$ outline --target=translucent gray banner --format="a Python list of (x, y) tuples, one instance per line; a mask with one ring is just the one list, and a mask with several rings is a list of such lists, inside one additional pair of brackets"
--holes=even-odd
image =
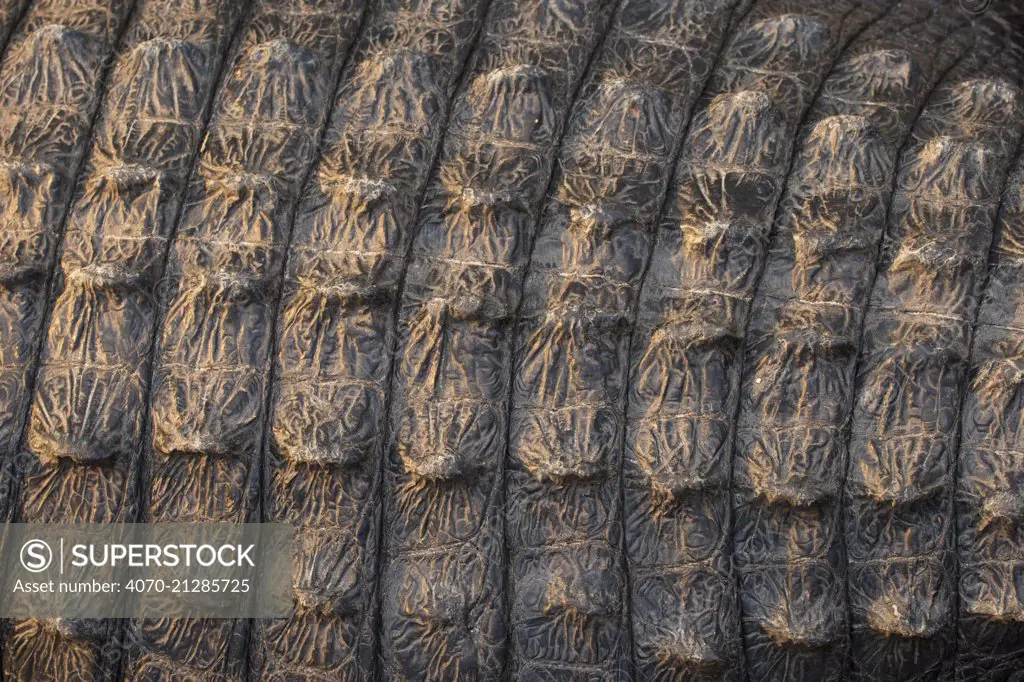
[(0, 617), (23, 618), (162, 618), (173, 617), (260, 618), (286, 617), (291, 615), (294, 533), (288, 524), (174, 524), (5, 524), (0, 541)]

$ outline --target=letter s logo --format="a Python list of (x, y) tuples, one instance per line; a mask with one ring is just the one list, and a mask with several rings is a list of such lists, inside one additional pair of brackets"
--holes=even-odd
[(48, 544), (42, 540), (34, 539), (26, 542), (21, 549), (20, 556), (21, 563), (25, 569), (33, 573), (38, 573), (48, 569), (53, 559), (52, 551)]

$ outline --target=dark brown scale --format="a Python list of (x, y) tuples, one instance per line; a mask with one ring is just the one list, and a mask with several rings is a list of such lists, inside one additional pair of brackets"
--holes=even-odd
[[(361, 25), (363, 0), (257, 0), (231, 52), (189, 186), (163, 282), (159, 328), (153, 357), (152, 384), (143, 460), (139, 519), (148, 522), (242, 522), (258, 520), (259, 476), (273, 330), (287, 245), (303, 182), (313, 164), (342, 66)], [(129, 631), (132, 643), (124, 674), (131, 679), (186, 675), (224, 679), (246, 679), (247, 620), (165, 619), (132, 622)]]
[[(765, 661), (753, 655), (744, 663), (743, 640), (730, 541), (731, 514), (729, 495), (732, 443), (747, 320), (765, 258), (777, 204), (785, 184), (798, 123), (843, 46), (885, 9), (885, 5), (768, 2), (756, 5), (733, 30), (693, 116), (663, 214), (657, 222), (657, 243), (639, 301), (632, 346), (628, 351), (629, 387), (626, 415), (624, 477), (625, 523), (638, 668), (649, 679), (743, 679), (747, 673), (759, 678)], [(779, 592), (777, 585), (764, 584), (766, 598)], [(792, 627), (790, 637), (803, 636)]]
[(384, 679), (498, 679), (507, 663), (508, 636), (503, 584), (502, 475), (506, 436), (511, 347), (508, 331), (520, 297), (522, 275), (566, 117), (590, 55), (605, 28), (610, 4), (599, 0), (496, 0), (491, 6), (478, 47), (453, 104), (447, 134), (421, 209), (399, 310), (391, 426), (393, 438), (384, 465), (381, 653)]
[(284, 619), (24, 620), (3, 624), (3, 676), (12, 679), (309, 680), (1013, 680), (1024, 665), (1024, 508), (1018, 396), (1024, 364), (1021, 254), (1024, 12), (1017, 0), (260, 0), (0, 0), (0, 510), (21, 521), (285, 521), (297, 529), (293, 614)]
[[(51, 291), (52, 310), (37, 377), (22, 466), (22, 493), (14, 502), (14, 516), (21, 522), (120, 522), (135, 520), (136, 477), (147, 388), (145, 377), (155, 311), (155, 289), (192, 159), (199, 142), (220, 62), (240, 13), (233, 3), (198, 0), (192, 6), (149, 0), (137, 7), (109, 77), (92, 144), (67, 222), (64, 247)], [(78, 661), (93, 661), (120, 631), (120, 624), (108, 623), (109, 635), (98, 637), (78, 623), (68, 623), (57, 631), (69, 650), (82, 652), (82, 659), (66, 658), (66, 675), (105, 675), (112, 670), (85, 670)], [(51, 646), (54, 633), (22, 622), (7, 646), (11, 657), (32, 662)], [(40, 672), (34, 667), (17, 673), (27, 679)]]
[(1020, 49), (1010, 40), (996, 40), (979, 24), (976, 47), (947, 76), (930, 97), (899, 160), (894, 196), (880, 255), (878, 272), (868, 304), (858, 367), (843, 501), (852, 640), (852, 678), (868, 680), (946, 680), (953, 675), (957, 593), (954, 536), (954, 484), (962, 397), (969, 386), (967, 369), (974, 322), (982, 292), (1002, 189), (1024, 128), (1019, 72)]
[[(27, 473), (18, 454), (48, 305), (47, 297), (64, 223), (101, 98), (102, 77), (132, 5), (129, 1), (112, 3), (47, 1), (34, 3), (11, 34), (0, 68), (0, 307), (0, 454), (3, 460), (5, 514), (17, 514), (16, 502), (6, 496), (17, 492)], [(109, 621), (73, 622), (58, 620), (28, 619), (5, 624), (3, 659), (5, 677), (22, 680), (51, 678), (108, 679), (116, 672), (116, 649), (95, 647), (91, 641), (109, 638), (116, 629)], [(14, 6), (4, 9), (4, 17), (16, 18)]]
[(891, 14), (863, 34), (839, 60), (823, 86), (802, 127), (797, 157), (778, 211), (763, 278), (754, 300), (744, 362), (734, 461), (735, 551), (741, 582), (748, 659), (754, 679), (843, 679), (849, 628), (839, 502), (845, 477), (845, 432), (854, 395), (853, 374), (860, 343), (860, 330), (888, 209), (897, 154), (931, 89), (962, 53), (971, 36), (961, 13), (929, 3), (900, 3)]
[[(956, 650), (956, 679), (992, 682), (1013, 679), (1024, 666), (1024, 615), (1021, 580), (1024, 563), (1024, 524), (1018, 503), (1022, 493), (1020, 445), (1019, 369), (1024, 348), (1020, 319), (1021, 263), (1021, 228), (1024, 223), (1024, 158), (1019, 149), (1004, 186), (988, 262), (988, 274), (978, 311), (970, 357), (966, 361), (958, 456), (955, 473), (954, 502), (957, 564), (958, 634)], [(1002, 59), (991, 71), (994, 76), (1010, 77), (1008, 82), (1019, 87), (1021, 48), (1019, 37), (1008, 57), (1018, 65), (1005, 71)], [(1007, 20), (1017, 27), (1024, 26), (1019, 15), (1006, 14)]]
[[(628, 0), (620, 6), (571, 115), (523, 287), (523, 304), (514, 326), (513, 385), (505, 515), (512, 625), (511, 670), (521, 676), (548, 676), (556, 679), (606, 675), (618, 680), (632, 670), (631, 630), (646, 636), (646, 609), (630, 621), (621, 543), (620, 471), (626, 356), (633, 309), (650, 250), (652, 228), (661, 209), (671, 169), (689, 114), (709, 75), (733, 9), (730, 2)], [(645, 658), (637, 674), (642, 679), (656, 672)], [(642, 657), (650, 643), (637, 641)]]
[(131, 7), (127, 1), (108, 8), (101, 3), (48, 3), (31, 8), (10, 41), (0, 67), (0, 158), (4, 159), (0, 180), (0, 326), (3, 342), (0, 346), (0, 386), (4, 387), (0, 412), (0, 451), (8, 458), (18, 446), (29, 393), (34, 358), (45, 313), (47, 287), (65, 215), (74, 187), (76, 172), (87, 149), (92, 119), (100, 99), (96, 75), (112, 52), (119, 28)]
[(18, 21), (29, 3), (29, 0), (0, 0), (0, 52), (6, 46), (8, 41), (15, 29)]
[(1024, 595), (1021, 588), (1024, 571), (1024, 544), (1022, 508), (1024, 457), (1021, 453), (1021, 372), (1024, 367), (1024, 329), (1020, 296), (1024, 288), (1022, 238), (1024, 230), (1024, 157), (1018, 157), (1002, 200), (988, 280), (974, 335), (974, 345), (968, 369), (966, 397), (963, 404), (961, 442), (956, 474), (955, 502), (959, 582), (959, 638), (956, 663), (958, 680), (1007, 680), (1024, 667)]
[(377, 7), (344, 73), (322, 155), (300, 201), (285, 278), (285, 292), (279, 315), (275, 375), (267, 435), (262, 520), (292, 523), (301, 533), (294, 616), (258, 625), (253, 640), (257, 663), (252, 676), (268, 677), (285, 672), (371, 680), (375, 666), (379, 600), (375, 598), (383, 429), (391, 366), (394, 311), (420, 199), (445, 128), (451, 98), (486, 7), (479, 1), (395, 0)]

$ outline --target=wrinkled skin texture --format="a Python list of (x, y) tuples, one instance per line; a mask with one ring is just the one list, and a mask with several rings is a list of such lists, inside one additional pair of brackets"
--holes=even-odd
[(2, 627), (3, 679), (28, 680), (1015, 680), (1024, 668), (1024, 110), (1024, 7), (1006, 0), (275, 0), (0, 0), (0, 509), (19, 522), (283, 521), (295, 526), (292, 614), (277, 620), (19, 620)]

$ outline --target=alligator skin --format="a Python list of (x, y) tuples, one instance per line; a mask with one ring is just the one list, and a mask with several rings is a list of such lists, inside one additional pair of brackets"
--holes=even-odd
[[(9, 514), (23, 473), (15, 456), (30, 400), (34, 372), (44, 330), (57, 250), (80, 168), (95, 134), (94, 119), (99, 109), (105, 72), (132, 7), (130, 2), (51, 0), (33, 3), (9, 39), (0, 68), (0, 233), (0, 454), (4, 455), (5, 507)], [(45, 679), (52, 678), (109, 679), (115, 671), (117, 648), (97, 646), (93, 642), (111, 638), (117, 627), (112, 623), (44, 621), (35, 619), (4, 624), (3, 673), (13, 679)], [(18, 13), (13, 6), (4, 10), (4, 18), (13, 19)], [(121, 50), (119, 59), (130, 59), (129, 50)], [(119, 488), (131, 488), (120, 478)]]
[[(797, 153), (767, 252), (764, 276), (754, 299), (745, 355), (734, 459), (735, 558), (739, 575), (751, 679), (842, 679), (844, 657), (848, 648), (849, 620), (844, 581), (845, 568), (838, 507), (843, 479), (845, 428), (852, 407), (853, 377), (868, 290), (875, 276), (875, 262), (892, 193), (890, 179), (910, 127), (935, 84), (966, 49), (965, 17), (947, 7), (902, 2), (882, 21), (871, 27), (837, 63), (803, 124)], [(867, 70), (884, 71), (880, 78), (863, 77)]]
[(570, 106), (607, 19), (609, 3), (599, 0), (494, 0), (464, 85), (454, 100), (447, 136), (421, 209), (398, 315), (391, 441), (384, 461), (381, 654), (384, 679), (496, 679), (501, 673), (509, 635), (504, 598), (502, 475), (506, 440), (511, 347), (511, 322), (520, 297), (524, 267)]
[(371, 679), (374, 670), (378, 603), (375, 578), (381, 488), (379, 470), (384, 443), (381, 433), (392, 361), (391, 346), (399, 287), (416, 223), (417, 210), (448, 120), (449, 103), (487, 8), (478, 0), (386, 0), (375, 8), (343, 78), (321, 159), (300, 201), (286, 273), (285, 295), (279, 312), (275, 375), (264, 463), (263, 520), (292, 523), (301, 533), (294, 582), (296, 593), (294, 617), (260, 624), (253, 642), (259, 675), (272, 678), (286, 673), (314, 678)]
[[(692, 109), (708, 78), (734, 8), (730, 2), (626, 0), (619, 8), (574, 107), (523, 285), (523, 302), (514, 324), (513, 384), (505, 514), (512, 638), (509, 664), (514, 676), (552, 678), (570, 675), (622, 678), (630, 668), (630, 619), (627, 611), (619, 479), (628, 345), (639, 290), (651, 248), (653, 227), (663, 204), (673, 163)], [(644, 586), (635, 596), (672, 615), (676, 610), (670, 596)], [(637, 646), (643, 652), (651, 645), (639, 620)]]
[(60, 237), (80, 166), (88, 148), (93, 122), (101, 97), (102, 78), (132, 4), (128, 1), (111, 3), (100, 0), (81, 2), (52, 0), (32, 4), (9, 40), (0, 67), (0, 157), (2, 161), (0, 219), (0, 326), (3, 340), (0, 351), (0, 447), (8, 466), (18, 446), (31, 394), (30, 389), (46, 315), (47, 295)]
[(950, 72), (928, 101), (901, 156), (885, 234), (863, 324), (843, 497), (853, 677), (866, 680), (948, 680), (952, 674), (957, 595), (953, 497), (961, 403), (965, 391), (973, 325), (986, 276), (990, 244), (1004, 184), (1024, 127), (1020, 35), (1008, 41), (987, 41), (983, 32), (977, 46)]
[(7, 42), (28, 4), (28, 0), (0, 0), (0, 51), (6, 46)]
[[(266, 378), (269, 372), (273, 317), (279, 295), (282, 269), (299, 192), (313, 162), (342, 65), (359, 28), (363, 9), (362, 0), (255, 1), (228, 62), (209, 126), (194, 169), (167, 264), (153, 364), (148, 426), (141, 465), (140, 521), (241, 521), (256, 520)], [(163, 676), (239, 679), (246, 674), (245, 653), (249, 627), (245, 620), (177, 620), (133, 622), (126, 677), (139, 680)]]
[[(199, 0), (184, 6), (177, 0), (146, 0), (138, 5), (111, 73), (91, 149), (67, 221), (64, 247), (51, 291), (53, 307), (40, 362), (21, 465), (22, 495), (15, 500), (14, 515), (21, 522), (128, 522), (136, 518), (137, 477), (157, 288), (191, 166), (200, 142), (218, 73), (243, 6), (224, 0)], [(113, 631), (105, 638), (71, 623), (58, 630), (58, 641), (70, 650), (101, 651), (122, 629), (117, 623), (105, 626)], [(25, 623), (8, 646), (8, 656), (29, 660), (45, 651), (53, 634), (37, 634)], [(76, 675), (88, 679), (86, 670), (76, 670)]]
[[(883, 3), (759, 3), (734, 27), (690, 125), (658, 228), (650, 271), (640, 295), (638, 316), (629, 353), (630, 382), (624, 473), (627, 546), (630, 559), (638, 672), (649, 679), (727, 679), (760, 678), (771, 658), (751, 653), (744, 662), (743, 644), (754, 650), (760, 642), (752, 622), (761, 616), (746, 600), (739, 609), (734, 572), (731, 553), (729, 481), (747, 320), (766, 258), (776, 208), (786, 183), (797, 132), (823, 81), (847, 44), (888, 9)], [(769, 605), (779, 598), (778, 586), (770, 584), (758, 593)], [(771, 636), (781, 640), (797, 636), (784, 621)]]
[(1024, 471), (1021, 438), (1021, 364), (1024, 359), (1024, 298), (1024, 275), (1021, 246), (1024, 235), (1024, 156), (1019, 156), (1009, 180), (996, 226), (988, 277), (974, 333), (975, 339), (967, 370), (967, 389), (963, 403), (960, 452), (956, 470), (955, 513), (958, 548), (959, 638), (955, 671), (959, 680), (1004, 680), (1019, 674), (1024, 656), (1024, 594), (1020, 584), (1024, 563)]
[(0, 0), (0, 512), (21, 522), (164, 521), (290, 522), (296, 529), (293, 613), (285, 619), (23, 620), (2, 624), (4, 680), (544, 680), (661, 681), (1018, 680), (1024, 669), (1024, 5), (1010, 0)]

